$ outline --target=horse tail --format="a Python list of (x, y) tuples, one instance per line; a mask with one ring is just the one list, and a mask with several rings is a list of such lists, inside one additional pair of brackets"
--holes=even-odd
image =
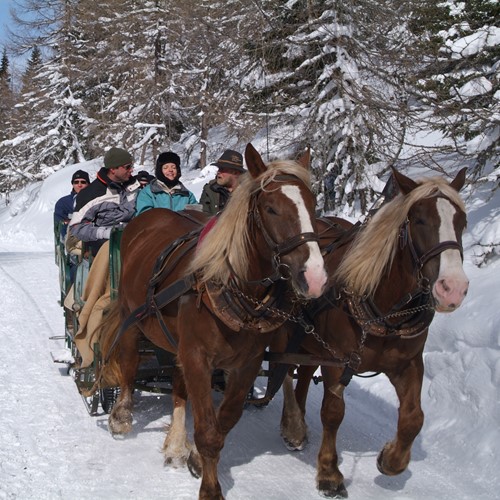
[(99, 341), (102, 361), (97, 379), (101, 387), (112, 387), (120, 385), (120, 378), (121, 370), (118, 360), (117, 337), (119, 329), (121, 325), (121, 318), (119, 301), (113, 300), (104, 312), (103, 319), (99, 328)]

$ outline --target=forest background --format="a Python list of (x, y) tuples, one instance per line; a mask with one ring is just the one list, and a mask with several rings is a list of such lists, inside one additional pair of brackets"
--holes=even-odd
[[(228, 147), (243, 150), (244, 144), (258, 137), (266, 146), (267, 159), (292, 157), (310, 145), (313, 155), (313, 175), (319, 210), (348, 215), (366, 213), (376, 199), (391, 166), (402, 168), (429, 168), (450, 175), (466, 164), (471, 185), (494, 192), (499, 186), (500, 91), (499, 87), (500, 9), (498, 0), (441, 1), (429, 0), (226, 0), (11, 0), (8, 43), (0, 49), (0, 195), (7, 204), (9, 194), (66, 166), (99, 157), (109, 146), (123, 146), (134, 154), (136, 165), (152, 165), (159, 151), (175, 149), (189, 168), (202, 168)], [(24, 55), (28, 62), (21, 72), (12, 71), (11, 59)], [(426, 143), (427, 135), (440, 139)]]

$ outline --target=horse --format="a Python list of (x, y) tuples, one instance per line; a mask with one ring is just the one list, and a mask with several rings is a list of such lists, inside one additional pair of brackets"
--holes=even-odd
[(424, 369), (422, 356), (430, 324), (436, 312), (451, 312), (460, 306), (468, 290), (468, 280), (462, 268), (463, 252), (461, 238), (467, 221), (464, 204), (458, 193), (465, 183), (465, 169), (461, 170), (450, 184), (439, 176), (416, 182), (393, 169), (393, 176), (400, 193), (368, 217), (363, 224), (353, 225), (344, 219), (330, 218), (317, 223), (328, 273), (333, 284), (321, 298), (314, 301), (308, 311), (312, 329), (302, 342), (303, 362), (297, 369), (297, 382), (294, 390), (290, 372), (284, 382), (284, 403), (281, 424), (281, 433), (287, 447), (292, 450), (301, 450), (307, 441), (305, 417), (307, 393), (312, 376), (320, 364), (324, 385), (324, 393), (321, 411), (323, 434), (317, 461), (317, 488), (323, 496), (337, 498), (348, 497), (343, 476), (338, 467), (336, 438), (346, 410), (343, 391), (353, 375), (368, 372), (385, 373), (395, 389), (400, 403), (397, 430), (393, 440), (385, 444), (377, 459), (378, 471), (390, 476), (403, 472), (409, 464), (412, 444), (422, 427), (424, 417), (420, 401)]
[[(101, 332), (104, 379), (118, 381), (120, 394), (109, 417), (108, 426), (113, 435), (130, 432), (132, 423), (132, 388), (139, 361), (138, 342), (142, 334), (158, 347), (175, 354), (177, 366), (173, 379), (172, 395), (174, 408), (171, 425), (163, 447), (166, 464), (187, 464), (193, 476), (202, 477), (199, 493), (201, 499), (223, 499), (217, 473), (219, 456), (227, 434), (240, 419), (248, 391), (259, 371), (266, 349), (280, 325), (298, 308), (301, 301), (319, 297), (326, 287), (327, 276), (316, 233), (315, 198), (310, 188), (308, 152), (298, 162), (279, 160), (266, 165), (250, 143), (244, 150), (248, 173), (244, 174), (225, 208), (211, 229), (198, 238), (206, 218), (193, 212), (175, 212), (165, 209), (151, 209), (132, 220), (125, 228), (121, 242), (122, 266), (117, 300), (109, 312)], [(214, 369), (224, 370), (226, 377), (224, 395), (217, 412), (212, 401), (211, 380)], [(192, 406), (195, 446), (188, 440), (185, 425), (185, 410), (188, 393)]]

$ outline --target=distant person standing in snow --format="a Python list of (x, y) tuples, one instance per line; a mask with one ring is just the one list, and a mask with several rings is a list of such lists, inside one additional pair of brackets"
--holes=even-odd
[(157, 158), (155, 172), (156, 178), (138, 194), (136, 206), (136, 216), (152, 208), (167, 208), (174, 211), (179, 211), (184, 209), (188, 205), (198, 204), (194, 194), (185, 187), (180, 180), (181, 175), (180, 158), (175, 152), (162, 152)]
[(134, 214), (136, 197), (141, 185), (132, 175), (133, 161), (131, 154), (121, 148), (112, 147), (104, 155), (104, 165), (97, 174), (97, 178), (91, 183), (87, 189), (77, 195), (75, 209), (69, 228), (71, 235), (80, 240), (87, 243), (93, 255), (96, 255), (102, 244), (109, 239), (112, 228), (126, 222), (130, 221)]
[(239, 152), (232, 150), (226, 150), (218, 160), (214, 164), (219, 168), (215, 179), (206, 184), (203, 189), (200, 200), (204, 212), (211, 215), (215, 215), (223, 209), (227, 203), (231, 194), (238, 185), (241, 174), (246, 172), (243, 166), (243, 157)]

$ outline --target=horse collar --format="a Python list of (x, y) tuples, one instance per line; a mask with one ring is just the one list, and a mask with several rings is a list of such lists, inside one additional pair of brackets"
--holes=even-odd
[[(288, 318), (290, 311), (284, 311), (276, 307), (286, 294), (283, 285), (277, 284), (267, 291), (264, 297), (260, 299), (248, 296), (239, 289), (235, 283), (228, 285), (221, 285), (211, 281), (204, 284), (201, 300), (207, 305), (213, 314), (229, 328), (234, 331), (249, 330), (258, 333), (269, 333), (282, 325)], [(290, 301), (292, 310), (294, 303)]]
[[(390, 312), (384, 315), (378, 309), (372, 300), (356, 296), (344, 290), (343, 292), (349, 312), (355, 321), (359, 324), (365, 335), (367, 334), (378, 337), (411, 339), (421, 335), (431, 323), (435, 312), (430, 299), (430, 294), (425, 290), (420, 290), (414, 294), (409, 294), (398, 304), (392, 308)], [(391, 323), (386, 320), (402, 318), (396, 323)]]

